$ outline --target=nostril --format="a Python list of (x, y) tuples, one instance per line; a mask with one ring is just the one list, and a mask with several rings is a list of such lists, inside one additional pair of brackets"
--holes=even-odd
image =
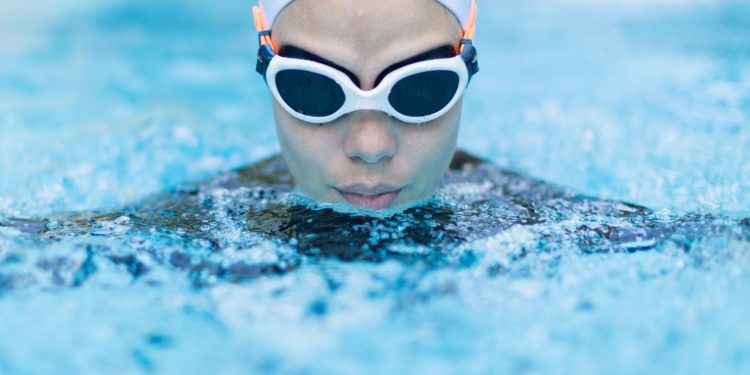
[(353, 147), (347, 151), (348, 156), (358, 162), (361, 162), (369, 164), (374, 164), (392, 158), (395, 154), (395, 148), (384, 142), (379, 142), (370, 140), (370, 141), (361, 142), (358, 146)]
[(371, 164), (376, 164), (390, 158), (391, 157), (386, 155), (380, 154), (368, 154), (364, 155), (359, 155), (349, 156), (358, 163)]
[(385, 159), (389, 159), (395, 155), (397, 150), (397, 130), (390, 126), (389, 121), (386, 114), (378, 111), (361, 111), (353, 118), (354, 122), (349, 128), (346, 138), (345, 150), (348, 156), (356, 161), (371, 164), (380, 162)]

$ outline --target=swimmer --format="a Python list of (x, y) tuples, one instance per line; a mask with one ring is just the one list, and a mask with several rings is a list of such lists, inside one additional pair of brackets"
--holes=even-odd
[(273, 97), (273, 109), (281, 153), (298, 192), (318, 202), (371, 210), (402, 209), (430, 199), (440, 185), (455, 154), (463, 92), (478, 69), (476, 49), (473, 44), (477, 5), (471, 0), (384, 0), (378, 1), (292, 0), (263, 0), (253, 10), (260, 43), (257, 70), (264, 78)]

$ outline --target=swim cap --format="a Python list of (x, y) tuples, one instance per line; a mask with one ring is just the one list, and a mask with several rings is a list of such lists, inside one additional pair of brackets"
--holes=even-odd
[[(472, 8), (474, 5), (474, 0), (436, 0), (453, 13), (459, 21), (464, 29), (465, 30), (471, 27), (472, 17)], [(259, 4), (268, 27), (272, 26), (279, 13), (293, 0), (259, 0)]]

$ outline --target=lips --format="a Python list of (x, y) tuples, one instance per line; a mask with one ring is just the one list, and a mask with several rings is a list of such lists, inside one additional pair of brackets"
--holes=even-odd
[(363, 185), (352, 185), (345, 187), (336, 189), (350, 205), (368, 209), (379, 210), (389, 208), (397, 197), (401, 189), (390, 185), (380, 185), (370, 188)]

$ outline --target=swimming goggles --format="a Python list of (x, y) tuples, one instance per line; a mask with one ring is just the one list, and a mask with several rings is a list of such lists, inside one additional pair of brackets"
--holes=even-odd
[(270, 31), (267, 27), (260, 8), (254, 7), (253, 11), (260, 44), (256, 69), (263, 77), (276, 100), (290, 115), (304, 122), (319, 124), (331, 122), (346, 114), (359, 110), (378, 110), (407, 123), (419, 124), (435, 120), (449, 111), (461, 97), (473, 75), (478, 72), (477, 52), (473, 45), (474, 23), (477, 8), (472, 9), (469, 25), (461, 39), (459, 52), (455, 57), (426, 60), (407, 65), (387, 74), (374, 89), (366, 91), (357, 87), (347, 74), (330, 66), (309, 60), (285, 57), (277, 55), (271, 42)]

